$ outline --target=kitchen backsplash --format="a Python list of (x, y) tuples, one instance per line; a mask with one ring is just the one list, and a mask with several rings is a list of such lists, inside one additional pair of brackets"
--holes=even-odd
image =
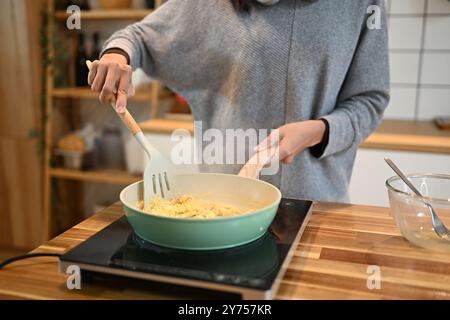
[(387, 5), (389, 16), (390, 60), (391, 64), (391, 101), (384, 118), (419, 120), (430, 120), (437, 116), (450, 116), (450, 0), (388, 0)]

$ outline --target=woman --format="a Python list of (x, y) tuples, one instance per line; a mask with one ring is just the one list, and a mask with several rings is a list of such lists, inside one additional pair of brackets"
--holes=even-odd
[[(215, 128), (223, 131), (228, 128), (280, 129), (280, 159), (283, 164), (276, 175), (262, 177), (280, 188), (284, 197), (303, 198), (330, 201), (345, 201), (357, 147), (378, 126), (389, 99), (389, 76), (386, 23), (383, 0), (315, 0), (259, 0), (170, 0), (142, 21), (117, 32), (106, 42), (100, 61), (96, 61), (89, 75), (89, 82), (94, 90), (100, 92), (100, 101), (107, 101), (117, 97), (116, 108), (119, 113), (126, 107), (127, 96), (131, 91), (131, 70), (140, 67), (151, 76), (161, 80), (189, 100), (195, 120), (202, 120), (203, 130)], [(367, 28), (368, 7), (376, 4), (381, 10), (381, 28)], [(224, 166), (211, 167), (215, 171), (238, 172), (241, 166)]]

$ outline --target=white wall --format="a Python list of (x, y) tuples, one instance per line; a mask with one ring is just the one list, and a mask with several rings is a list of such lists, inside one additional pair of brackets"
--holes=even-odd
[(391, 72), (391, 102), (384, 117), (394, 119), (423, 120), (430, 120), (437, 116), (450, 116), (450, 1), (446, 0), (388, 0), (389, 20), (389, 36)]
[(384, 157), (390, 157), (400, 168), (404, 173), (435, 173), (450, 174), (450, 154), (438, 154), (411, 152), (363, 149), (361, 147), (358, 151), (349, 190), (351, 203), (360, 204), (366, 204), (389, 207), (387, 191), (385, 187), (385, 182), (387, 178), (396, 175), (384, 161)]

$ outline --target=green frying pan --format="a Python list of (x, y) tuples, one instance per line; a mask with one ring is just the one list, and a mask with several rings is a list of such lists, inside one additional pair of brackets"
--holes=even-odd
[(260, 180), (228, 174), (202, 173), (198, 174), (182, 174), (177, 177), (175, 194), (185, 194), (213, 201), (230, 204), (247, 213), (237, 216), (206, 219), (182, 218), (167, 217), (145, 212), (138, 208), (138, 204), (143, 198), (143, 181), (137, 182), (126, 187), (120, 194), (120, 199), (124, 207), (126, 216), (135, 233), (141, 238), (152, 243), (166, 247), (190, 250), (211, 250), (235, 247), (254, 241), (264, 235), (274, 218), (281, 199), (281, 193), (275, 186)]

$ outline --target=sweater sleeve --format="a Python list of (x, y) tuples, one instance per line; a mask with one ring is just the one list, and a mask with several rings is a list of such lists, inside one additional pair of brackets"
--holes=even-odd
[(389, 101), (389, 65), (387, 23), (384, 0), (370, 1), (381, 9), (381, 29), (369, 29), (366, 24), (367, 14), (364, 20), (358, 44), (337, 101), (337, 105), (333, 112), (323, 117), (329, 123), (329, 139), (328, 143), (320, 159), (359, 145), (372, 133), (379, 124)]
[[(202, 1), (176, 0), (170, 0), (142, 20), (114, 33), (104, 44), (101, 55), (113, 49), (120, 49), (128, 56), (130, 65), (133, 70), (141, 68), (151, 77), (182, 88), (189, 86), (194, 82), (200, 80), (203, 72), (201, 61), (208, 58), (204, 47), (205, 37), (209, 36), (207, 31), (200, 28), (211, 23), (207, 13), (200, 7), (206, 3)], [(196, 64), (198, 68), (196, 74), (185, 75), (186, 64)]]

